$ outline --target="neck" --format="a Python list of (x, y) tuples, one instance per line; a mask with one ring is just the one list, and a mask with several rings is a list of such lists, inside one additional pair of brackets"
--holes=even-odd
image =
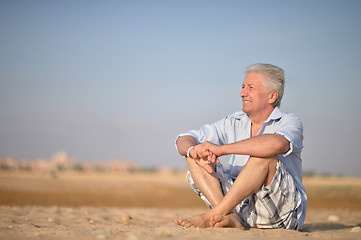
[(249, 116), (251, 120), (252, 124), (257, 126), (262, 125), (264, 121), (266, 121), (273, 111), (274, 109), (274, 107), (270, 107), (260, 113), (256, 114), (249, 114)]

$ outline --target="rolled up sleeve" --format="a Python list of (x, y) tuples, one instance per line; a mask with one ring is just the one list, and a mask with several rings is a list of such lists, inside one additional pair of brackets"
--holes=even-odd
[(199, 144), (205, 141), (209, 141), (210, 142), (218, 145), (222, 145), (225, 143), (226, 139), (225, 126), (225, 122), (227, 121), (227, 117), (223, 119), (216, 122), (212, 124), (206, 124), (202, 126), (199, 130), (192, 130), (178, 135), (175, 142), (176, 143), (179, 137), (186, 136), (193, 136), (198, 144)]
[(301, 152), (301, 151), (303, 147), (303, 126), (301, 120), (296, 116), (292, 114), (290, 114), (290, 116), (282, 120), (278, 130), (274, 133), (284, 136), (290, 143), (290, 146), (288, 151), (287, 152), (282, 154), (282, 156), (286, 157), (287, 156), (293, 152)]

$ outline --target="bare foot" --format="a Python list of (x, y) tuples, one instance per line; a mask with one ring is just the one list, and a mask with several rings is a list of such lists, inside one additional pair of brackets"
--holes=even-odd
[(219, 215), (211, 217), (210, 220), (210, 224), (209, 222), (210, 227), (221, 228), (227, 228), (225, 227), (234, 228), (238, 228), (244, 230), (244, 229), (239, 220), (237, 215), (234, 213), (230, 213), (229, 215), (223, 216)]
[(192, 227), (206, 228), (210, 227), (210, 223), (209, 218), (205, 214), (201, 214), (187, 219), (176, 219), (174, 222), (179, 225), (183, 227), (189, 228)]

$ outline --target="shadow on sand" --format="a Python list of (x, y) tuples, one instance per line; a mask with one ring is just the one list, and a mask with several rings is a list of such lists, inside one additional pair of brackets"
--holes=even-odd
[(361, 227), (361, 223), (360, 223), (357, 225), (353, 225), (353, 226), (336, 223), (315, 223), (311, 224), (305, 224), (301, 227), (299, 231), (302, 232), (309, 232), (326, 231), (339, 230), (346, 229), (350, 229), (358, 226)]

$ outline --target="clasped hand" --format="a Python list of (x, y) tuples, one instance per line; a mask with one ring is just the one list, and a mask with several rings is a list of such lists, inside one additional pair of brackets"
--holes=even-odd
[(195, 146), (193, 151), (191, 155), (198, 165), (204, 168), (207, 172), (212, 173), (214, 169), (209, 164), (220, 163), (219, 159), (217, 158), (221, 156), (220, 147), (219, 145), (214, 144), (207, 141)]

